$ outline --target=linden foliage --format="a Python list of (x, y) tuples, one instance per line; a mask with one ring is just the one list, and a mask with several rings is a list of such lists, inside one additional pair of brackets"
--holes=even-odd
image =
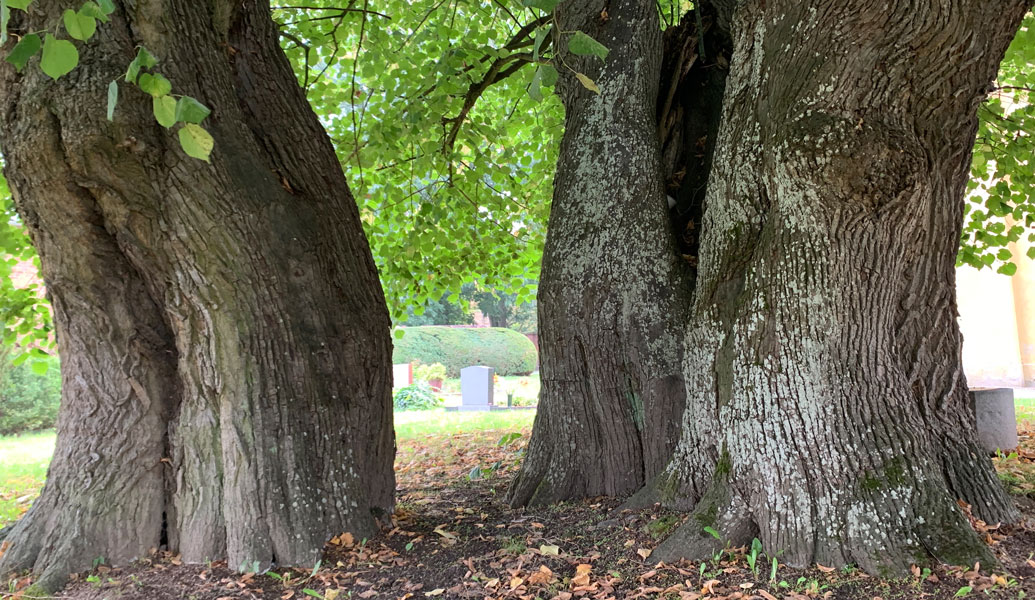
[[(1035, 79), (1035, 17), (1029, 12), (1002, 61), (996, 88), (979, 110), (980, 127), (974, 150), (971, 179), (967, 187), (970, 191), (958, 262), (976, 267), (995, 266), (999, 272), (1012, 275), (1018, 267), (1011, 261), (1012, 255), (1011, 244), (1024, 238), (1029, 242), (1035, 242), (1035, 145), (1031, 139), (1035, 128), (1035, 107), (1032, 103)], [(1035, 259), (1035, 245), (1027, 251), (1028, 258)]]
[[(527, 6), (511, 0), (385, 0), (352, 2), (344, 8), (274, 10), (274, 18), (281, 24), (284, 46), (316, 112), (321, 115), (351, 182), (395, 321), (404, 320), (409, 305), (420, 315), (425, 304), (446, 295), (456, 302), (462, 284), (469, 281), (518, 294), (521, 302), (532, 298), (542, 250), (563, 121), (561, 104), (552, 94), (539, 103), (529, 92), (553, 85), (557, 75), (550, 61), (554, 39), (549, 11), (557, 0), (530, 0)], [(573, 34), (557, 36), (566, 42)]]
[[(55, 23), (54, 31), (23, 32), (14, 46), (7, 54), (5, 60), (21, 72), (35, 55), (40, 54), (39, 69), (49, 77), (56, 80), (72, 71), (79, 64), (79, 52), (74, 42), (60, 37), (60, 27), (69, 38), (85, 43), (89, 41), (97, 31), (98, 21), (106, 23), (115, 8), (112, 0), (86, 0), (78, 10), (67, 9), (61, 14), (60, 26)], [(207, 161), (214, 145), (212, 136), (199, 124), (212, 112), (194, 98), (183, 96), (173, 97), (171, 84), (161, 73), (151, 72), (159, 61), (142, 46), (128, 68), (124, 81), (138, 86), (140, 90), (152, 96), (153, 113), (157, 122), (167, 129), (182, 124), (177, 133), (181, 147), (188, 156)], [(0, 44), (7, 43), (9, 23), (12, 9), (28, 11), (33, 0), (0, 0)], [(107, 99), (107, 114), (109, 121), (113, 119), (119, 91), (117, 79), (109, 84)]]
[[(519, 303), (532, 297), (538, 274), (563, 123), (563, 108), (549, 89), (560, 75), (576, 77), (592, 90), (596, 84), (555, 59), (554, 48), (561, 44), (573, 53), (606, 57), (607, 48), (580, 32), (560, 32), (552, 16), (558, 0), (351, 0), (341, 3), (325, 0), (300, 6), (274, 6), (273, 15), (282, 33), (282, 44), (314, 108), (328, 129), (354, 192), (394, 318), (402, 321), (409, 306), (419, 315), (424, 305), (445, 295), (454, 303), (464, 282), (518, 294)], [(1030, 131), (1035, 131), (1035, 110), (1028, 104), (1035, 81), (1035, 28), (1029, 15), (1003, 62), (998, 88), (982, 107), (960, 262), (1013, 273), (1008, 244), (1033, 231), (1035, 200)], [(75, 42), (86, 43), (111, 11), (111, 0), (98, 0), (66, 12), (50, 31), (24, 32), (6, 59), (21, 70), (39, 53), (41, 71), (56, 79), (79, 62)], [(209, 110), (189, 97), (172, 98), (170, 82), (154, 70), (157, 60), (142, 48), (124, 78), (152, 96), (155, 118), (165, 127), (183, 123), (178, 133), (185, 152), (198, 157), (211, 151), (211, 138), (199, 124)], [(49, 328), (48, 311), (29, 291), (14, 291), (7, 276), (0, 297), (7, 338)], [(13, 260), (33, 256), (4, 193), (4, 228), (0, 233), (9, 271)], [(689, 6), (685, 0), (658, 3), (665, 25), (672, 25)], [(11, 9), (25, 10), (32, 0), (0, 0), (4, 36)], [(110, 116), (118, 99), (118, 82), (112, 83), (107, 104)], [(37, 330), (26, 324), (48, 324)]]

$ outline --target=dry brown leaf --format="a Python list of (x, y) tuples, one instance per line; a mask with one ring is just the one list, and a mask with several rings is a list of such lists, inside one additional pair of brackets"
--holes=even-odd
[(429, 597), (442, 595), (445, 591), (445, 589), (443, 588), (437, 588), (433, 590), (428, 592), (425, 592), (425, 596)]
[(760, 596), (766, 600), (778, 600), (777, 598), (768, 592), (764, 590), (759, 590), (758, 593)]
[(702, 587), (702, 593), (711, 594), (716, 594), (715, 587), (721, 587), (721, 581), (714, 579), (712, 579), (705, 582)]
[(651, 550), (644, 548), (640, 548), (635, 552), (645, 560), (651, 555)]
[(572, 578), (572, 585), (580, 587), (589, 585), (589, 573), (591, 572), (592, 566), (588, 564), (579, 564), (576, 568), (576, 576)]
[(374, 596), (378, 593), (376, 589), (371, 588), (366, 591), (358, 594), (358, 597), (363, 598), (369, 598)]
[(834, 569), (836, 568), (822, 565), (817, 563), (816, 566), (819, 571), (826, 573), (830, 573), (836, 570)]
[(550, 583), (554, 579), (554, 575), (551, 569), (543, 565), (539, 567), (539, 571), (531, 575), (528, 580), (528, 585), (541, 585)]
[(519, 587), (524, 583), (524, 579), (520, 577), (513, 577), (510, 581), (509, 585), (511, 590), (514, 590)]

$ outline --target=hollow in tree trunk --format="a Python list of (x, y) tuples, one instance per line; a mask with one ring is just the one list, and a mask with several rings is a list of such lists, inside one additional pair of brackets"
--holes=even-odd
[[(80, 66), (56, 82), (44, 76), (35, 60), (19, 75), (6, 62), (0, 73), (0, 142), (15, 203), (39, 251), (62, 354), (63, 393), (56, 454), (40, 499), (9, 533), (0, 573), (33, 568), (46, 589), (58, 587), (69, 572), (88, 568), (98, 556), (120, 565), (164, 543), (188, 562), (227, 559), (233, 568), (315, 564), (327, 539), (346, 530), (362, 537), (375, 533), (378, 517), (392, 511), (394, 489), (389, 319), (371, 255), (335, 153), (280, 50), (267, 3), (170, 1), (116, 2), (117, 11), (80, 50)], [(205, 123), (217, 142), (211, 164), (188, 157), (179, 149), (176, 135), (155, 123), (149, 96), (124, 83), (114, 122), (107, 122), (103, 105), (108, 83), (124, 74), (139, 45), (161, 58), (157, 70), (170, 79), (175, 93), (192, 95), (215, 110)], [(59, 20), (63, 3), (41, 0), (11, 22), (17, 33), (47, 29)]]
[[(956, 502), (964, 499), (987, 521), (1008, 521), (1016, 515), (988, 460), (973, 443), (973, 419), (967, 412), (955, 313), (954, 266), (978, 106), (1029, 3), (1025, 0), (993, 4), (970, 0), (936, 4), (766, 0), (741, 2), (732, 17), (734, 50), (715, 165), (709, 183), (696, 296), (687, 339), (685, 369), (689, 398), (681, 441), (661, 487), (673, 504), (695, 505), (692, 519), (657, 549), (651, 559), (701, 558), (719, 543), (743, 544), (758, 536), (767, 552), (790, 564), (858, 565), (872, 572), (902, 572), (925, 557), (958, 564), (991, 559)], [(718, 531), (721, 543), (704, 531), (705, 526)]]

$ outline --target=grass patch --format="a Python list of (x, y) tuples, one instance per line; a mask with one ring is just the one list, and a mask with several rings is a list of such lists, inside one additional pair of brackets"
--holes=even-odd
[(463, 433), (504, 430), (513, 431), (531, 426), (535, 416), (535, 410), (524, 410), (472, 412), (447, 411), (443, 409), (397, 412), (394, 416), (397, 439), (406, 440), (435, 435), (448, 436)]
[(1018, 423), (1035, 423), (1035, 398), (1019, 398), (1015, 398), (1015, 410)]
[(47, 468), (54, 450), (55, 434), (52, 430), (14, 436), (0, 437), (0, 528), (12, 522), (28, 509), (32, 501), (37, 497), (45, 479)]

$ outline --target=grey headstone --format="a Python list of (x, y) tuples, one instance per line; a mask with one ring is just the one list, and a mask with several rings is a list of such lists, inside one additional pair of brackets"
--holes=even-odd
[(971, 403), (975, 414), (977, 430), (980, 445), (986, 450), (991, 453), (1016, 449), (1018, 445), (1018, 439), (1013, 390), (1009, 388), (975, 388), (970, 391)]
[(461, 401), (460, 410), (476, 411), (480, 410), (485, 411), (491, 410), (493, 403), (494, 380), (493, 382), (494, 371), (493, 367), (474, 366), (461, 369)]

